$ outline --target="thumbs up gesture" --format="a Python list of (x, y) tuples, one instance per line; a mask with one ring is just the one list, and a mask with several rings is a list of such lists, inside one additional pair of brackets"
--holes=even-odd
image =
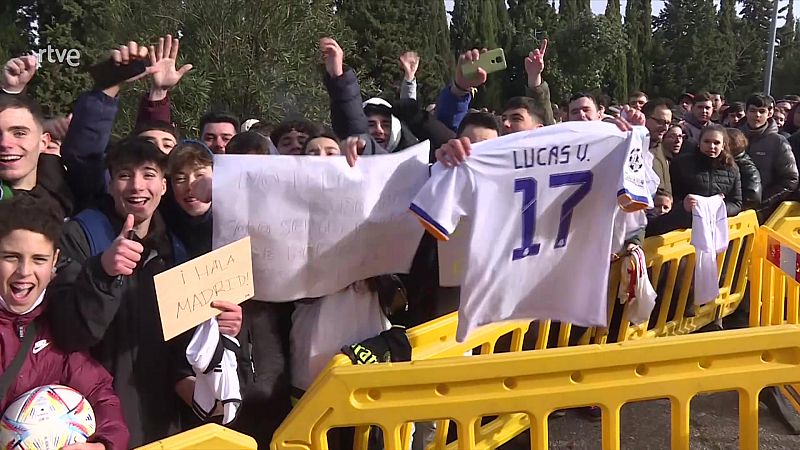
[(106, 274), (113, 277), (120, 275), (127, 276), (132, 274), (138, 263), (144, 250), (143, 246), (139, 243), (127, 237), (134, 227), (134, 216), (129, 214), (126, 219), (125, 223), (119, 236), (115, 239), (111, 245), (101, 256), (101, 265)]

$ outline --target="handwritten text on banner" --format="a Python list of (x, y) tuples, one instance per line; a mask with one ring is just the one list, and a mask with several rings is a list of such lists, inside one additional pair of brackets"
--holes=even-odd
[(422, 227), (408, 211), (409, 204), (428, 177), (429, 142), (425, 142), (398, 153), (360, 158), (354, 167), (349, 167), (344, 157), (225, 155), (215, 157), (213, 190), (214, 248), (248, 235), (252, 238), (255, 298), (263, 301), (282, 302), (334, 293), (357, 281), (381, 274), (407, 272), (422, 236)]

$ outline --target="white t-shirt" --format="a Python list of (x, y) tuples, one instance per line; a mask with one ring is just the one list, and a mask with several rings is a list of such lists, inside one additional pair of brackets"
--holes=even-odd
[(343, 346), (354, 344), (373, 337), (390, 328), (391, 324), (383, 313), (376, 293), (371, 293), (363, 283), (356, 284), (333, 294), (318, 299), (296, 302), (293, 314), (290, 336), (291, 373), (292, 385), (296, 388), (306, 391), (316, 378), (321, 373)]
[(437, 163), (433, 166), (431, 178), (417, 195), (410, 207), (429, 231), (439, 239), (447, 240), (464, 215), (470, 218), (469, 239), (464, 240), (469, 247), (464, 266), (457, 338), (461, 342), (476, 326), (511, 319), (554, 319), (585, 326), (605, 326), (607, 321), (606, 296), (614, 212), (620, 207), (630, 212), (652, 206), (645, 173), (643, 153), (648, 151), (649, 136), (642, 126), (629, 133), (620, 132), (615, 125), (601, 122), (569, 123), (518, 133), (474, 145), (471, 157), (459, 167), (449, 169)]
[(692, 211), (692, 232), (691, 243), (695, 248), (696, 257), (695, 262), (694, 295), (695, 304), (702, 305), (714, 300), (720, 295), (717, 261), (717, 255), (728, 249), (729, 231), (726, 206), (722, 197), (718, 195), (707, 197), (696, 195), (691, 195), (697, 202)]

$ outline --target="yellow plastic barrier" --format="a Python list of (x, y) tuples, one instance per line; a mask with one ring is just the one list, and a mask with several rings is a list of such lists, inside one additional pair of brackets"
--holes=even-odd
[[(409, 330), (408, 335), (413, 351), (412, 359), (416, 361), (460, 356), (472, 352), (483, 355), (502, 351), (520, 352), (526, 343), (525, 336), (530, 331), (536, 335), (531, 348), (565, 347), (576, 344), (602, 343), (635, 339), (687, 334), (733, 312), (744, 298), (750, 257), (758, 224), (755, 212), (747, 211), (729, 220), (729, 248), (718, 260), (721, 284), (721, 295), (717, 300), (696, 309), (694, 317), (685, 317), (684, 312), (690, 297), (690, 288), (694, 270), (694, 248), (690, 243), (691, 231), (679, 231), (647, 239), (643, 245), (652, 282), (660, 297), (651, 320), (640, 325), (634, 325), (627, 321), (627, 306), (621, 305), (615, 300), (620, 280), (618, 263), (612, 266), (607, 295), (609, 302), (609, 322), (617, 324), (617, 331), (610, 337), (607, 329), (582, 329), (579, 336), (570, 324), (555, 325), (550, 321), (540, 321), (532, 331), (529, 321), (506, 322), (485, 326), (476, 330), (462, 343), (456, 342), (457, 314), (453, 313)], [(484, 426), (490, 429), (498, 442), (505, 442), (529, 428), (527, 419), (519, 414), (496, 414), (496, 418)], [(450, 423), (446, 418), (437, 421), (434, 448), (444, 448)], [(367, 449), (368, 426), (359, 426), (356, 431), (356, 450)], [(324, 373), (334, 367), (350, 364), (349, 359), (340, 355), (334, 359)], [(321, 401), (309, 391), (300, 403)], [(403, 446), (409, 442), (410, 426), (403, 429)], [(507, 337), (500, 350), (498, 343), (503, 337)], [(416, 394), (409, 392), (410, 398)]]
[(258, 445), (252, 437), (237, 432), (216, 424), (206, 424), (199, 427), (138, 448), (138, 450), (252, 450), (256, 450)]
[[(718, 260), (720, 269), (721, 295), (716, 301), (697, 308), (694, 317), (684, 316), (694, 270), (694, 248), (690, 243), (691, 231), (678, 231), (647, 239), (643, 244), (651, 280), (661, 299), (651, 321), (636, 325), (627, 321), (628, 306), (619, 304), (616, 300), (620, 279), (618, 264), (612, 265), (608, 291), (610, 324), (615, 317), (621, 317), (617, 332), (609, 338), (608, 329), (585, 329), (580, 336), (574, 335), (571, 325), (563, 324), (557, 328), (549, 321), (541, 321), (536, 332), (535, 349), (547, 348), (555, 339), (550, 339), (550, 333), (558, 329), (557, 346), (563, 347), (572, 342), (579, 344), (617, 342), (633, 339), (687, 334), (733, 312), (744, 298), (752, 248), (758, 226), (757, 218), (752, 210), (729, 219), (729, 248)], [(457, 314), (453, 313), (409, 330), (408, 334), (413, 350), (413, 360), (427, 359), (461, 355), (478, 347), (480, 354), (493, 353), (499, 337), (511, 335), (511, 351), (522, 350), (524, 336), (529, 330), (529, 321), (507, 322), (481, 327), (463, 343), (456, 342)]]
[(797, 324), (800, 299), (800, 239), (791, 239), (765, 225), (760, 228), (756, 236), (755, 246), (751, 256), (750, 317), (750, 327), (784, 324), (783, 323)]
[(770, 217), (764, 225), (769, 227), (779, 233), (790, 239), (800, 240), (800, 202), (783, 202)]
[(301, 401), (277, 432), (271, 446), (272, 450), (327, 450), (327, 431), (333, 428), (375, 424), (383, 430), (386, 450), (406, 450), (402, 429), (409, 423), (448, 418), (457, 424), (459, 449), (492, 449), (503, 442), (503, 432), (490, 424), (482, 425), (482, 417), (512, 413), (531, 427), (532, 449), (548, 449), (548, 415), (555, 410), (598, 404), (603, 412), (602, 435), (604, 449), (620, 449), (620, 409), (628, 402), (665, 398), (671, 401), (672, 449), (690, 449), (690, 400), (700, 393), (735, 390), (739, 392), (739, 448), (758, 449), (758, 393), (767, 386), (800, 382), (800, 325), (784, 325), (704, 334), (555, 349), (544, 352), (527, 352), (440, 359), (408, 363), (334, 367), (322, 375), (306, 394), (315, 401)]
[[(783, 232), (779, 232), (766, 225), (761, 227), (758, 231), (751, 261), (750, 312), (750, 327), (799, 323), (800, 299), (800, 237), (790, 237), (798, 232), (796, 227), (800, 225), (800, 216), (783, 215), (791, 208), (800, 207), (798, 204), (784, 203), (767, 223), (781, 228)], [(780, 390), (793, 406), (796, 411), (800, 412), (800, 384), (780, 386)]]

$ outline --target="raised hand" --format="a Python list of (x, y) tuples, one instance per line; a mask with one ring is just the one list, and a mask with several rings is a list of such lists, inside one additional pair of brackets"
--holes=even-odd
[(325, 64), (326, 70), (329, 76), (333, 78), (339, 78), (343, 73), (343, 64), (344, 54), (342, 49), (338, 43), (332, 38), (322, 38), (319, 43), (319, 45)]
[(532, 50), (525, 59), (525, 70), (527, 74), (529, 86), (533, 88), (541, 85), (542, 81), (541, 76), (543, 72), (545, 64), (545, 56), (548, 44), (548, 40), (544, 39), (541, 44), (540, 48)]
[(2, 85), (2, 89), (9, 93), (21, 93), (33, 77), (37, 68), (37, 58), (33, 55), (28, 55), (17, 58), (13, 58), (6, 63), (3, 69)]
[(407, 81), (411, 81), (415, 79), (415, 75), (418, 69), (420, 60), (419, 56), (416, 52), (412, 51), (407, 51), (400, 56), (399, 61), (400, 65), (404, 72), (404, 79)]
[(159, 70), (153, 74), (152, 80), (153, 90), (168, 91), (176, 86), (185, 74), (192, 70), (192, 64), (186, 64), (178, 68), (176, 64), (180, 46), (180, 40), (167, 33), (166, 37), (159, 38), (158, 46), (149, 46), (151, 67), (155, 67)]
[(627, 121), (632, 125), (637, 126), (641, 126), (645, 125), (646, 121), (644, 114), (640, 111), (631, 107), (628, 105), (624, 105), (621, 111), (621, 117)]
[(120, 275), (127, 276), (132, 274), (138, 263), (144, 250), (142, 244), (127, 238), (128, 234), (134, 228), (134, 216), (129, 213), (118, 237), (113, 241), (111, 245), (101, 256), (101, 265), (106, 274), (112, 277)]
[(55, 136), (59, 136), (63, 139), (66, 135), (72, 118), (72, 114), (71, 113), (66, 116), (61, 116), (55, 117), (51, 119), (46, 120), (44, 126), (44, 131), (51, 134)]
[[(134, 61), (147, 59), (148, 55), (148, 48), (145, 46), (140, 46), (136, 41), (131, 41), (126, 45), (122, 45), (117, 49), (113, 50), (111, 54), (112, 59), (116, 65), (127, 65)], [(125, 83), (130, 83), (151, 74), (156, 73), (159, 69), (158, 67), (150, 66), (145, 71), (126, 80)]]
[(488, 80), (488, 74), (482, 68), (478, 68), (477, 73), (472, 77), (464, 77), (462, 70), (463, 66), (479, 59), (480, 58), (480, 54), (486, 52), (486, 48), (480, 51), (474, 49), (463, 53), (459, 57), (456, 68), (454, 80), (457, 88), (464, 90), (483, 85)]

